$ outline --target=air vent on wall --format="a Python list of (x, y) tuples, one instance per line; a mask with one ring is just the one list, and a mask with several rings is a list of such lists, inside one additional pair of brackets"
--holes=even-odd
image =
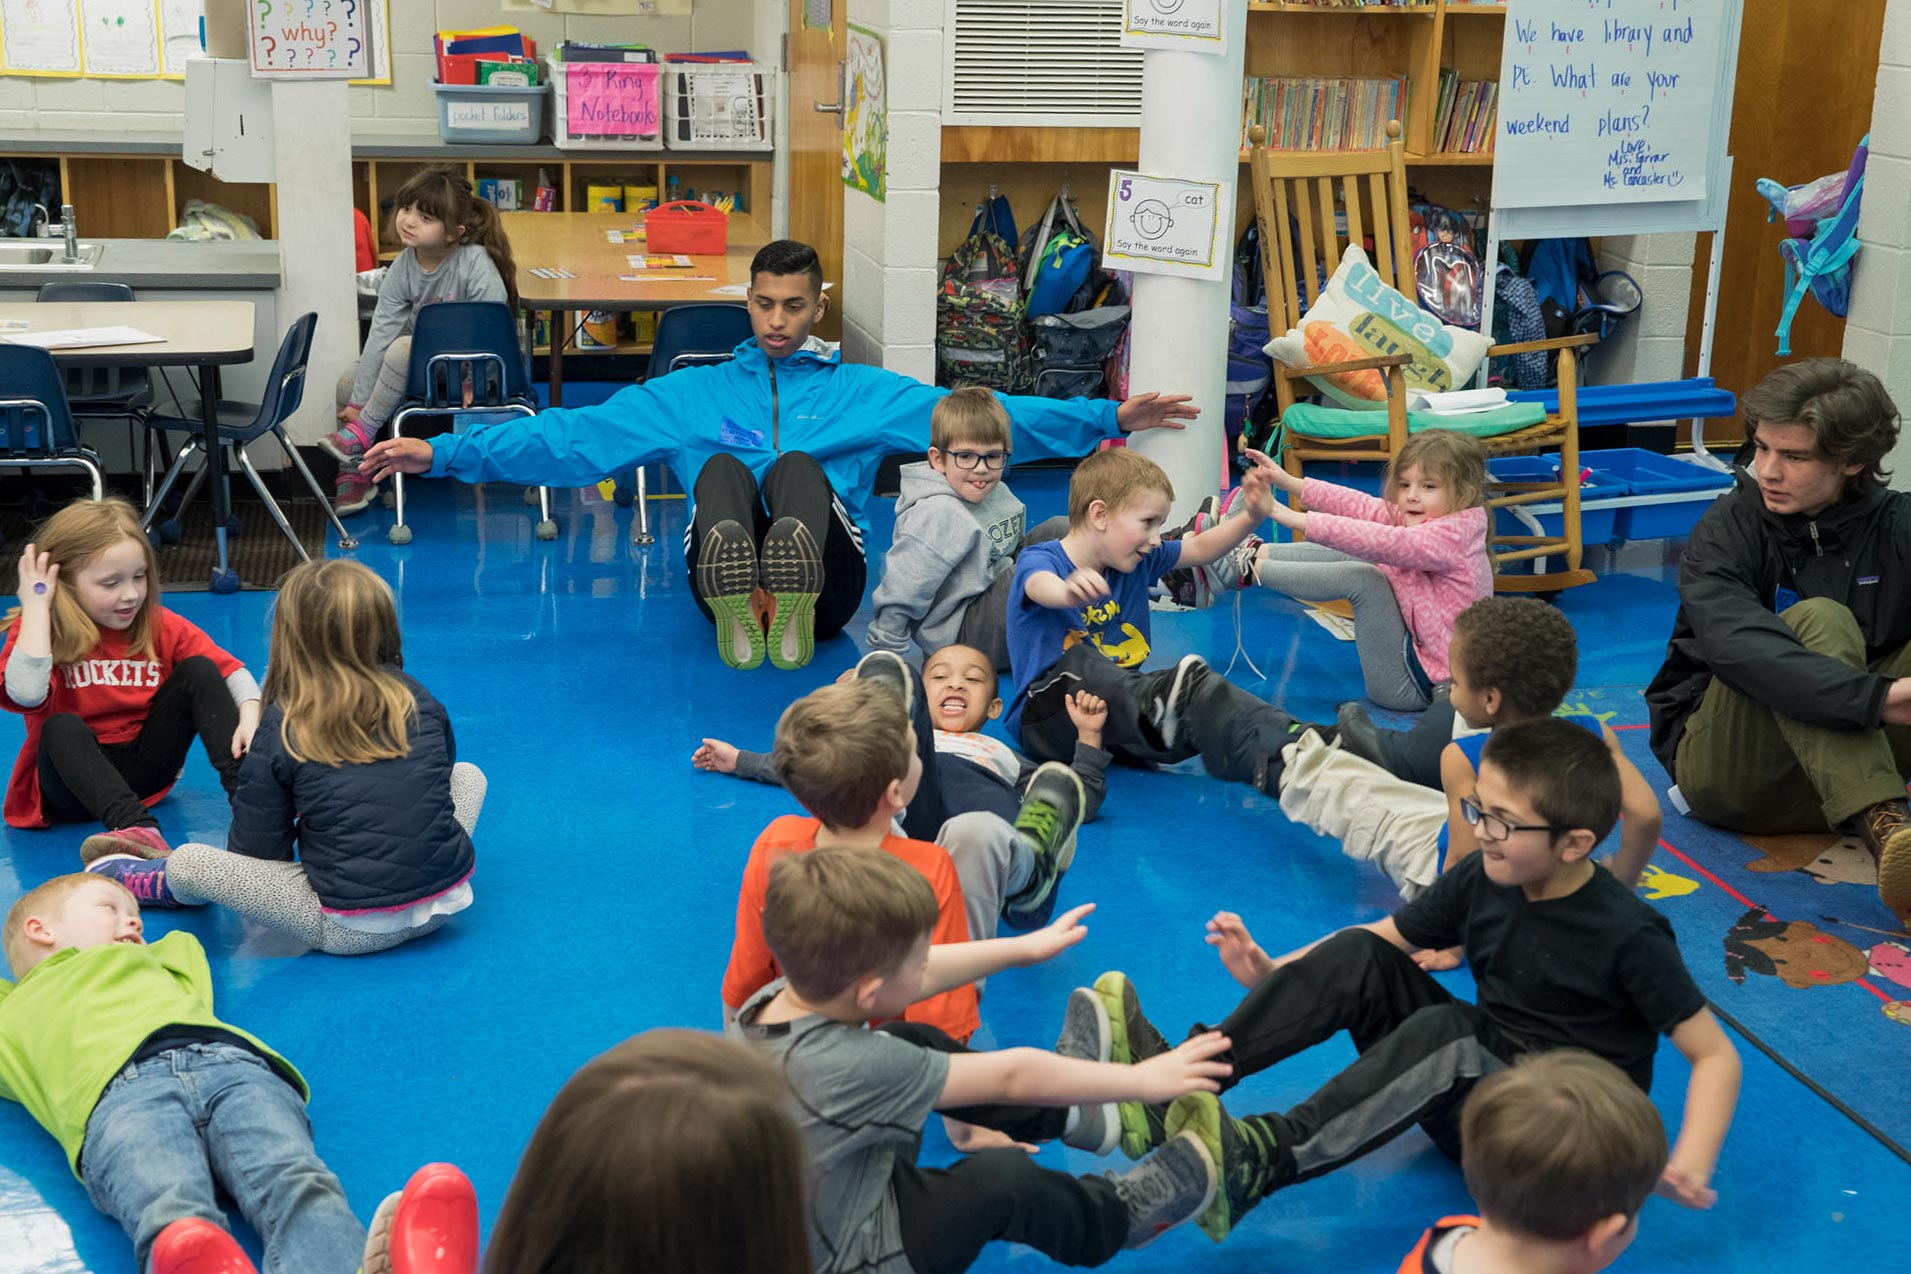
[(944, 125), (1020, 125), (1062, 127), (1138, 126), (1142, 85), (1142, 54), (1119, 46), (1123, 0), (947, 0), (946, 47), (949, 61)]

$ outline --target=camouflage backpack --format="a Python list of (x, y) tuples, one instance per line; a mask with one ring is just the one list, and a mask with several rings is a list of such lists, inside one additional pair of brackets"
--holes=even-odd
[(948, 388), (981, 384), (1003, 393), (1027, 393), (1031, 383), (1025, 310), (1014, 246), (984, 223), (985, 213), (980, 211), (970, 233), (945, 263), (937, 303), (937, 383)]

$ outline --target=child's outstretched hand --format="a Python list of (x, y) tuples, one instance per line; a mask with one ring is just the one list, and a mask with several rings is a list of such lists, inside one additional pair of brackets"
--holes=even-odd
[(1252, 465), (1251, 472), (1260, 472), (1274, 489), (1298, 494), (1302, 488), (1302, 480), (1286, 471), (1283, 467), (1262, 451), (1244, 447), (1241, 453)]
[(1708, 1186), (1704, 1177), (1675, 1163), (1669, 1163), (1653, 1192), (1683, 1207), (1692, 1210), (1709, 1210), (1716, 1204), (1718, 1192)]
[(1104, 700), (1088, 691), (1075, 691), (1065, 698), (1066, 709), (1071, 721), (1077, 729), (1079, 741), (1099, 748), (1108, 716), (1108, 707)]
[(1096, 908), (1095, 904), (1087, 903), (1076, 906), (1055, 919), (1047, 926), (1029, 933), (1016, 940), (1022, 944), (1024, 959), (1020, 962), (1025, 966), (1045, 962), (1083, 940), (1089, 931), (1080, 922)]
[(239, 719), (232, 741), (232, 755), (235, 760), (243, 758), (249, 750), (258, 726), (261, 714), (261, 701), (255, 698), (247, 700), (239, 705), (238, 715)]
[(1238, 914), (1224, 911), (1218, 913), (1207, 924), (1206, 942), (1215, 948), (1225, 968), (1244, 987), (1252, 988), (1272, 971), (1272, 961), (1254, 940)]
[(739, 750), (734, 746), (720, 739), (704, 738), (699, 748), (693, 752), (692, 763), (696, 769), (728, 774), (735, 772)]
[(1232, 1064), (1212, 1059), (1231, 1047), (1231, 1040), (1216, 1030), (1192, 1037), (1171, 1051), (1158, 1054), (1132, 1067), (1135, 1099), (1152, 1104), (1164, 1103), (1186, 1094), (1199, 1091), (1213, 1093), (1220, 1092), (1220, 1081), (1232, 1075)]
[(60, 568), (58, 564), (51, 561), (50, 554), (37, 549), (37, 545), (29, 543), (21, 555), (17, 565), (19, 600), (23, 611), (35, 608), (44, 609), (50, 607)]
[(1061, 581), (1065, 594), (1064, 609), (1083, 606), (1112, 596), (1111, 591), (1103, 575), (1098, 571), (1087, 568), (1078, 568)]

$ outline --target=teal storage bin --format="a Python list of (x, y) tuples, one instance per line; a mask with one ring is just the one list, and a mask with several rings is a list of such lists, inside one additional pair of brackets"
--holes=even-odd
[(1581, 452), (1582, 464), (1611, 474), (1626, 485), (1628, 496), (1660, 497), (1656, 502), (1620, 508), (1617, 512), (1615, 535), (1621, 541), (1686, 537), (1715, 499), (1734, 484), (1733, 476), (1637, 447)]
[(446, 85), (433, 81), (433, 88), (438, 100), (440, 138), (447, 143), (498, 145), (535, 145), (543, 138), (546, 103), (551, 91), (549, 84), (529, 87), (496, 87), (489, 85)]
[[(1581, 537), (1583, 545), (1601, 545), (1615, 540), (1615, 523), (1618, 510), (1609, 502), (1627, 495), (1627, 486), (1613, 475), (1595, 469), (1581, 484)], [(1488, 458), (1489, 477), (1500, 482), (1555, 482), (1557, 456), (1511, 456)], [(1543, 502), (1519, 506), (1539, 521), (1542, 535), (1555, 536), (1563, 534), (1563, 510), (1559, 502)], [(1508, 508), (1494, 510), (1496, 535), (1529, 535), (1535, 533)], [(1582, 470), (1591, 463), (1582, 452)]]

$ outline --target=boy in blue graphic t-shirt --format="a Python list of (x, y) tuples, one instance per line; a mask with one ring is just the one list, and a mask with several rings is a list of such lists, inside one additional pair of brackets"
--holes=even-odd
[(1070, 483), (1068, 532), (1061, 540), (1028, 545), (1018, 560), (1008, 606), (1008, 643), (1015, 680), (1005, 724), (1032, 758), (1066, 759), (1074, 745), (1065, 700), (1073, 690), (1086, 690), (1106, 700), (1109, 711), (1103, 746), (1118, 759), (1142, 765), (1201, 756), (1209, 773), (1224, 780), (1248, 782), (1271, 794), (1276, 790), (1282, 749), (1298, 727), (1293, 718), (1228, 682), (1194, 654), (1169, 669), (1147, 674), (1140, 671), (1150, 652), (1149, 585), (1173, 568), (1203, 565), (1224, 556), (1270, 515), (1273, 499), (1267, 478), (1257, 467), (1245, 475), (1238, 503), (1248, 514), (1165, 544), (1160, 535), (1174, 495), (1161, 467), (1129, 448), (1114, 448), (1094, 454), (1077, 468)]

